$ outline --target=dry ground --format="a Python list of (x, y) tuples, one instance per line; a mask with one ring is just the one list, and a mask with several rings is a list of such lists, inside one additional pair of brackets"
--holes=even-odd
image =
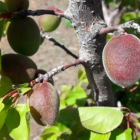
[[(37, 65), (39, 69), (43, 69), (47, 71), (49, 71), (61, 65), (65, 64), (74, 60), (71, 56), (67, 55), (63, 50), (58, 47), (53, 45), (54, 44), (47, 40), (46, 39), (40, 47), (38, 52), (30, 58), (37, 64)], [(77, 55), (78, 55), (79, 45), (76, 35), (75, 30), (72, 28), (68, 28), (64, 26), (62, 22), (58, 29), (54, 32), (48, 34), (50, 35), (58, 40), (59, 40), (59, 42), (63, 44), (70, 50)], [(83, 68), (82, 67), (81, 65), (80, 67), (70, 68), (64, 72), (61, 73), (53, 78), (54, 80), (55, 86), (59, 93), (60, 93), (61, 85), (65, 85), (64, 84), (68, 85), (72, 84), (73, 85), (76, 83), (77, 79), (77, 73), (79, 68)], [(53, 6), (57, 7), (62, 10), (65, 11), (68, 5), (68, 0), (30, 0), (30, 5), (29, 9), (33, 10), (40, 9), (45, 9), (48, 7)], [(43, 127), (41, 127), (35, 123), (33, 119), (31, 119), (31, 131), (30, 140), (39, 140), (39, 136), (43, 129)], [(9, 53), (14, 53), (10, 47), (7, 41), (7, 40), (6, 36), (4, 39), (3, 37), (0, 43), (0, 47), (2, 51), (2, 54)], [(38, 18), (39, 17), (35, 17), (34, 18), (37, 22)], [(23, 98), (20, 102), (24, 102)]]

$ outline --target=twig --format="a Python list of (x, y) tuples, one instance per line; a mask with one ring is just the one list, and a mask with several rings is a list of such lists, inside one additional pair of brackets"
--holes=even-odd
[(48, 35), (44, 33), (40, 30), (40, 34), (42, 37), (47, 39), (54, 43), (54, 45), (55, 45), (61, 48), (65, 51), (66, 51), (66, 53), (70, 55), (76, 59), (79, 59), (77, 58), (79, 57), (74, 54), (63, 45), (56, 41), (55, 39)]
[(99, 35), (100, 35), (112, 32), (117, 31), (123, 30), (121, 31), (132, 28), (135, 29), (136, 29), (136, 33), (140, 34), (140, 25), (134, 22), (136, 21), (133, 20), (131, 21), (129, 21), (123, 24), (118, 25), (114, 26), (109, 26), (111, 27), (104, 28), (100, 30)]
[(68, 19), (64, 14), (64, 12), (54, 7), (52, 8), (54, 9), (48, 10), (34, 10), (36, 11), (30, 10), (22, 10), (18, 12), (16, 12), (2, 13), (0, 16), (0, 20), (1, 18), (4, 19), (11, 19), (17, 16), (23, 16), (21, 17), (30, 16), (38, 16), (46, 14), (57, 15), (55, 16), (63, 17)]
[(106, 22), (107, 25), (109, 26), (113, 25), (113, 23), (115, 19), (122, 9), (124, 0), (122, 0), (122, 1), (119, 6), (118, 8), (113, 11), (109, 11), (111, 10), (105, 5), (105, 0), (102, 0), (102, 6), (104, 18)]
[(41, 75), (37, 78), (35, 80), (31, 81), (29, 85), (30, 85), (31, 88), (34, 84), (35, 84), (43, 80), (47, 81), (48, 79), (61, 72), (67, 69), (68, 68), (73, 67), (71, 66), (76, 66), (80, 64), (84, 63), (84, 61), (80, 59), (78, 59), (75, 61), (62, 66), (60, 66), (56, 68), (51, 71), (46, 73), (47, 74)]

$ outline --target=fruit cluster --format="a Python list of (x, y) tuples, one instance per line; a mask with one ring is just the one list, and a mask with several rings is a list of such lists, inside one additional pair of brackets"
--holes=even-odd
[[(17, 16), (7, 22), (7, 38), (9, 43), (11, 47), (17, 54), (6, 54), (1, 56), (2, 60), (1, 66), (2, 66), (0, 73), (2, 76), (6, 76), (10, 78), (15, 86), (18, 86), (19, 84), (28, 83), (37, 78), (39, 74), (44, 74), (47, 72), (46, 71), (38, 69), (37, 68), (36, 64), (29, 58), (27, 57), (34, 55), (38, 50), (44, 39), (40, 35), (40, 30), (41, 28), (43, 32), (50, 32), (55, 30), (59, 25), (61, 21), (61, 18), (53, 15), (43, 15), (39, 17), (39, 21), (38, 22), (40, 27), (38, 27), (37, 23), (30, 17), (23, 17)], [(59, 107), (59, 96), (53, 85), (54, 85), (53, 79), (49, 79), (48, 82), (39, 83), (34, 85), (31, 91), (31, 92), (28, 93), (30, 110), (31, 114), (37, 123), (41, 125), (52, 125), (55, 121), (58, 115)], [(7, 6), (9, 12), (17, 12), (21, 10), (27, 10), (29, 6), (29, 0), (4, 0), (4, 2)], [(52, 8), (48, 8), (48, 10), (53, 10)], [(7, 95), (8, 96), (11, 94)]]

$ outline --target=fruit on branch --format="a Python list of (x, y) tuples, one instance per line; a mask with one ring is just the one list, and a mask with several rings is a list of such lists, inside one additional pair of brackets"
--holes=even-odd
[[(39, 25), (43, 32), (51, 32), (57, 29), (61, 21), (61, 17), (59, 17), (54, 15), (46, 14), (47, 15), (42, 15), (40, 16), (38, 21)], [(46, 10), (55, 10), (53, 9), (55, 8), (51, 7)]]
[(46, 82), (44, 83), (37, 83), (33, 88), (33, 90), (29, 98), (29, 105), (31, 114), (34, 119), (37, 123), (41, 125), (48, 126), (52, 125), (56, 120), (58, 115), (60, 102), (59, 96), (57, 92), (54, 87), (50, 83)]
[(10, 78), (11, 78), (14, 84), (20, 84), (29, 82), (35, 78), (35, 74), (37, 70), (37, 67), (35, 63), (29, 58), (25, 56), (18, 54), (4, 54), (6, 55), (2, 55), (2, 61), (1, 66), (2, 64), (2, 69), (0, 73), (3, 75), (5, 75)]
[[(40, 69), (38, 69), (35, 75), (35, 79), (36, 78), (40, 75), (38, 74), (46, 74), (47, 72), (47, 71)], [(50, 83), (53, 85), (54, 85), (54, 82), (52, 78), (49, 78), (48, 81)]]
[(4, 0), (4, 1), (7, 6), (9, 10), (9, 12), (16, 12), (20, 10), (26, 9), (27, 10), (29, 6), (29, 0)]
[(30, 17), (27, 17), (23, 18), (17, 18), (13, 20), (9, 26), (7, 33), (8, 41), (12, 49), (16, 52), (20, 54), (27, 55), (25, 56), (30, 56), (36, 53), (39, 48), (40, 44), (41, 37), (40, 36), (40, 32), (38, 26), (35, 21), (31, 18)]
[(103, 64), (106, 72), (111, 81), (120, 86), (124, 88), (134, 84), (134, 83), (140, 79), (140, 41), (136, 36), (129, 34), (123, 34), (121, 35), (113, 38), (108, 42), (104, 48), (103, 53), (102, 60), (103, 58)]

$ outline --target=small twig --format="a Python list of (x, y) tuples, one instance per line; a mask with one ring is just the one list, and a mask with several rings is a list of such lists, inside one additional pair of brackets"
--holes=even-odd
[(109, 26), (113, 25), (113, 23), (115, 19), (122, 9), (123, 5), (123, 1), (125, 0), (122, 0), (122, 1), (119, 6), (118, 8), (113, 11), (110, 10), (105, 4), (105, 0), (102, 0), (102, 6), (104, 18), (106, 22), (107, 25)]
[(136, 33), (140, 34), (140, 28), (139, 24), (135, 23), (135, 21), (133, 20), (131, 21), (129, 21), (123, 24), (118, 25), (114, 26), (109, 26), (111, 27), (104, 28), (100, 30), (99, 35), (100, 35), (112, 32), (117, 31), (129, 29), (131, 28), (136, 29)]
[(20, 16), (24, 17), (29, 16), (38, 16), (42, 15), (47, 14), (55, 15), (61, 17), (69, 19), (63, 14), (65, 13), (57, 8), (53, 7), (53, 9), (49, 10), (34, 10), (36, 11), (30, 10), (22, 10), (18, 12), (14, 12), (2, 13), (0, 16), (0, 20), (1, 18), (4, 19), (12, 19), (13, 17)]
[(61, 48), (65, 51), (66, 51), (66, 53), (70, 55), (76, 59), (79, 59), (77, 58), (79, 57), (74, 54), (63, 45), (58, 42), (53, 38), (45, 33), (43, 33), (40, 29), (40, 34), (42, 37), (47, 39), (54, 43), (54, 45), (55, 45)]
[(6, 95), (2, 98), (3, 100), (9, 96), (10, 96), (16, 93), (17, 92), (19, 91), (17, 90), (15, 90), (11, 92)]
[(31, 88), (34, 84), (35, 84), (43, 80), (46, 81), (50, 78), (59, 73), (67, 69), (68, 68), (73, 67), (71, 66), (76, 66), (80, 64), (84, 63), (84, 61), (80, 59), (78, 59), (75, 61), (62, 66), (60, 66), (56, 68), (51, 71), (46, 73), (47, 74), (41, 75), (37, 78), (35, 80), (31, 81), (29, 85), (30, 85)]

